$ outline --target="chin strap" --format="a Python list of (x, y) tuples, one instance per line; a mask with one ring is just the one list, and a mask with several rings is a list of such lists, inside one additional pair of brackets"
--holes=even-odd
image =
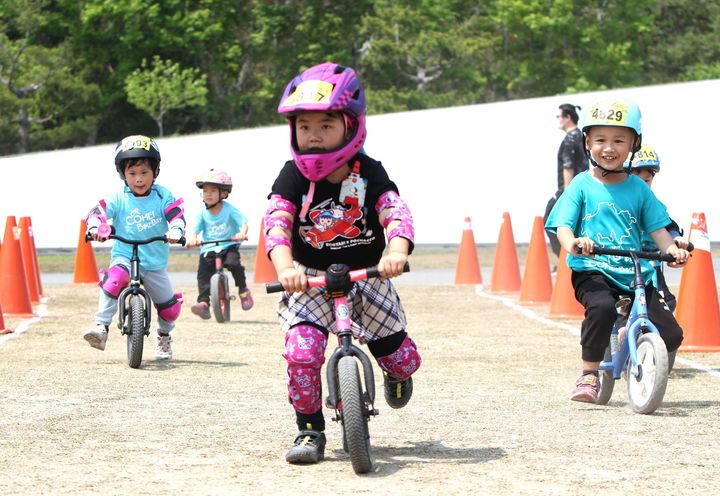
[(632, 166), (632, 161), (636, 152), (633, 151), (630, 159), (627, 166), (624, 167), (620, 170), (610, 170), (605, 168), (600, 165), (595, 161), (590, 153), (587, 153), (590, 162), (593, 166), (598, 168), (603, 171), (601, 174), (603, 178), (610, 174), (623, 174), (621, 173), (629, 174)]

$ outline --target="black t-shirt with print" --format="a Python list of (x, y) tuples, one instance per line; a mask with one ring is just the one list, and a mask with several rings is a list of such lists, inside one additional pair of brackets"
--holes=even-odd
[[(292, 160), (285, 163), (272, 187), (272, 192), (293, 203), (297, 209), (293, 225), (292, 242), (292, 254), (294, 259), (305, 266), (325, 271), (330, 264), (343, 263), (355, 269), (373, 266), (378, 263), (386, 246), (384, 228), (380, 223), (375, 207), (380, 196), (387, 191), (399, 192), (380, 162), (360, 153), (349, 162), (351, 166), (358, 164), (359, 181), (366, 182), (366, 191), (362, 205), (356, 198), (362, 195), (340, 197), (341, 192), (351, 191), (355, 183), (335, 184), (323, 179), (316, 183), (313, 197), (304, 222), (299, 218), (305, 196), (309, 192), (310, 181), (301, 174)], [(351, 181), (358, 178), (352, 174), (344, 181)]]

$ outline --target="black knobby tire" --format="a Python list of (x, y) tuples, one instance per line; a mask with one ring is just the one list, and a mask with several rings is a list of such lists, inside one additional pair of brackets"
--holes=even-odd
[[(612, 395), (614, 387), (615, 381), (612, 370), (599, 370), (599, 388), (598, 397), (595, 404), (604, 405), (608, 403)], [(605, 350), (603, 361), (608, 362), (612, 361), (611, 350), (609, 346)]]
[(211, 278), (210, 283), (210, 300), (215, 318), (218, 323), (223, 323), (230, 320), (230, 297), (227, 289), (228, 283), (226, 275), (215, 273)]
[(367, 418), (357, 361), (351, 356), (341, 357), (338, 366), (338, 378), (342, 407), (341, 413), (343, 430), (344, 443), (350, 456), (354, 472), (360, 474), (369, 472), (372, 467), (372, 459)]
[(132, 295), (129, 299), (129, 305), (127, 319), (128, 323), (127, 350), (128, 363), (129, 367), (137, 369), (141, 366), (145, 333), (145, 312), (143, 300), (139, 295)]
[(668, 375), (668, 357), (665, 345), (659, 335), (652, 333), (645, 333), (638, 340), (637, 354), (642, 373), (640, 380), (630, 372), (630, 362), (628, 362), (628, 372), (627, 376), (628, 388), (628, 395), (633, 411), (643, 414), (653, 413), (662, 403), (667, 385)]

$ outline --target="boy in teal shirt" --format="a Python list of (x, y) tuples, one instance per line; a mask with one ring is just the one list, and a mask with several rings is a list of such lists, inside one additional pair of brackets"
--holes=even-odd
[[(195, 227), (195, 235), (202, 235), (202, 241), (213, 241), (227, 239), (233, 240), (220, 243), (220, 253), (215, 252), (216, 244), (202, 244), (198, 266), (197, 278), (199, 293), (197, 301), (191, 308), (192, 313), (204, 319), (209, 319), (210, 280), (215, 271), (215, 257), (221, 257), (224, 267), (230, 271), (238, 288), (243, 310), (249, 310), (253, 305), (253, 300), (247, 285), (244, 267), (241, 262), (239, 250), (240, 242), (247, 239), (248, 224), (245, 216), (226, 200), (232, 190), (232, 180), (228, 172), (209, 169), (195, 185), (202, 190), (203, 201), (206, 208), (198, 215)], [(199, 240), (191, 240), (190, 246), (199, 246)]]
[[(595, 403), (599, 389), (598, 368), (610, 339), (610, 332), (616, 317), (615, 302), (621, 297), (635, 297), (630, 287), (634, 273), (632, 262), (628, 258), (592, 255), (594, 244), (607, 248), (641, 250), (644, 233), (648, 233), (661, 252), (675, 256), (677, 266), (684, 264), (689, 256), (687, 251), (678, 247), (665, 227), (671, 222), (665, 208), (643, 181), (634, 175), (629, 175), (623, 164), (641, 148), (641, 112), (634, 102), (622, 99), (601, 100), (591, 106), (584, 116), (582, 129), (591, 168), (572, 181), (551, 212), (545, 226), (549, 232), (556, 232), (561, 245), (568, 254), (567, 262), (572, 271), (572, 282), (576, 298), (585, 307), (585, 318), (581, 326), (582, 372), (570, 400)], [(643, 276), (648, 284), (646, 290), (648, 310), (658, 328), (669, 352), (675, 352), (682, 342), (682, 330), (650, 281), (654, 272), (653, 265), (642, 261)]]

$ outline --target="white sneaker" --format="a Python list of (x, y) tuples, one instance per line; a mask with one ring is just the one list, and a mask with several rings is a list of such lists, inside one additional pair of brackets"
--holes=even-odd
[(97, 324), (96, 326), (90, 329), (84, 333), (83, 338), (89, 343), (91, 347), (101, 350), (101, 351), (105, 349), (106, 344), (108, 336), (108, 326), (100, 324)]
[(172, 339), (170, 335), (163, 335), (157, 334), (157, 341), (155, 351), (155, 358), (158, 360), (168, 360), (172, 359), (172, 349), (171, 345)]

